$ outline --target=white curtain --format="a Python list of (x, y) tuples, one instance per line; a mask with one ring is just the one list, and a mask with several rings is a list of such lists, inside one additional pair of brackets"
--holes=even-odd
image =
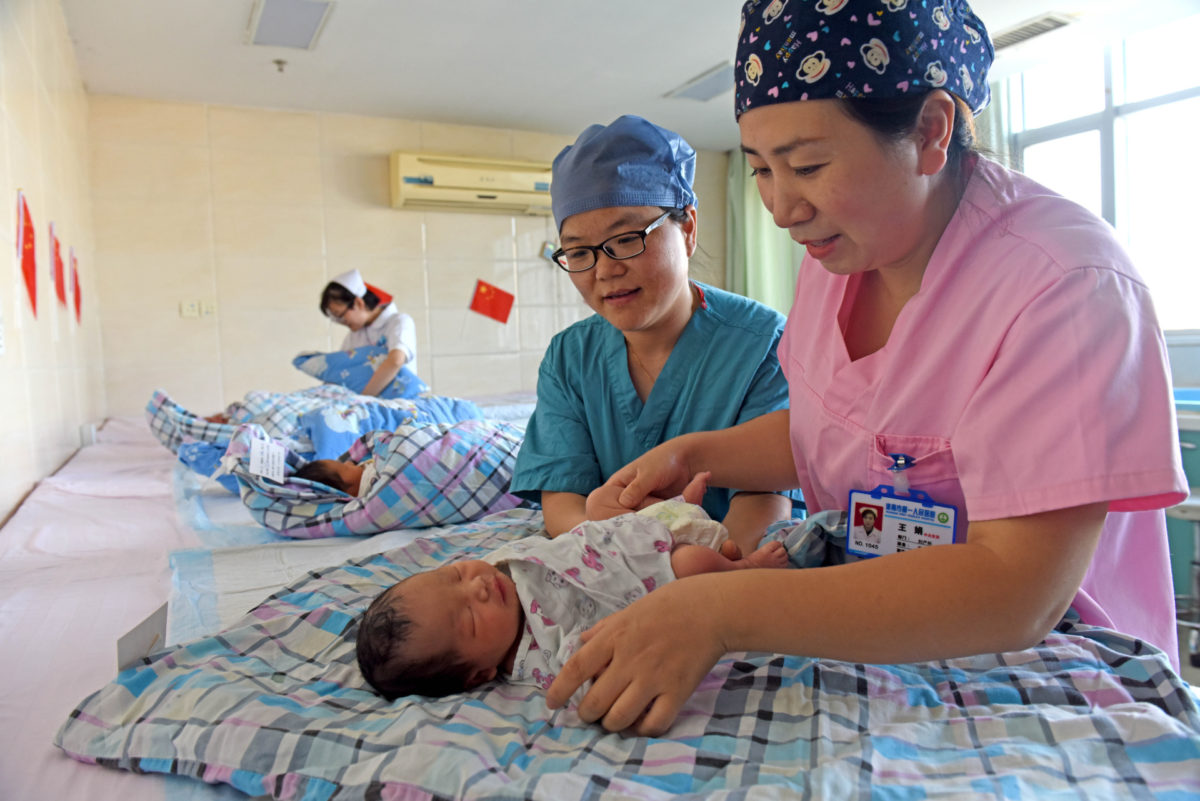
[(1016, 164), (1011, 149), (1011, 130), (1010, 101), (1006, 82), (992, 82), (990, 86), (991, 92), (991, 101), (981, 114), (975, 118), (977, 146), (989, 157), (1012, 169), (1020, 169), (1020, 165)]

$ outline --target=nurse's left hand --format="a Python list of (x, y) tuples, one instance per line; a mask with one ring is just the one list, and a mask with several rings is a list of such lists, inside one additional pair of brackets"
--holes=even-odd
[(629, 730), (641, 736), (659, 736), (670, 728), (683, 704), (725, 651), (712, 620), (695, 614), (705, 599), (695, 598), (688, 578), (662, 586), (625, 609), (606, 618), (583, 634), (584, 645), (569, 659), (547, 692), (547, 705), (552, 709), (565, 705), (578, 688), (590, 678), (595, 682), (579, 705), (578, 714), (586, 722), (599, 721), (609, 731)]

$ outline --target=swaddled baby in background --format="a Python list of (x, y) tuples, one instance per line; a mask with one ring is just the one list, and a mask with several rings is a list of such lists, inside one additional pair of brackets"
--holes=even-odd
[(375, 460), (371, 458), (359, 463), (329, 459), (312, 460), (296, 470), (292, 477), (305, 479), (318, 482), (352, 496), (361, 497), (367, 493), (378, 474), (375, 464)]
[(717, 550), (728, 537), (724, 526), (710, 518), (698, 504), (703, 496), (708, 474), (699, 474), (680, 497), (604, 521), (587, 521), (554, 539), (531, 537), (505, 545), (482, 559), (453, 562), (398, 582), (376, 597), (359, 622), (357, 638), (357, 660), (368, 683), (389, 700), (409, 694), (440, 696), (469, 689), (502, 676), (517, 683), (533, 683), (545, 689), (580, 642), (580, 635), (597, 622), (663, 584), (689, 575), (742, 568), (777, 568), (787, 566), (787, 553), (780, 542), (770, 542), (744, 558), (729, 559)]

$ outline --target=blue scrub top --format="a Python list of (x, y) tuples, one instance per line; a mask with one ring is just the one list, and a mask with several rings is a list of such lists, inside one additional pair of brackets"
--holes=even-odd
[[(722, 429), (788, 406), (788, 388), (775, 352), (786, 320), (778, 312), (747, 298), (697, 283), (705, 302), (694, 311), (643, 405), (630, 378), (623, 334), (598, 314), (572, 325), (554, 337), (539, 368), (536, 405), (516, 462), (511, 493), (538, 502), (542, 491), (587, 495), (623, 466), (665, 440), (694, 431)], [(702, 505), (713, 519), (724, 520), (734, 490), (710, 487)]]

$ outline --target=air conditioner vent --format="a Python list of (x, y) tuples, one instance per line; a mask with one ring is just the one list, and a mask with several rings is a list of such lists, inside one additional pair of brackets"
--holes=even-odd
[(1027, 41), (1033, 38), (1063, 27), (1074, 21), (1072, 17), (1063, 14), (1047, 13), (1008, 29), (993, 37), (993, 46), (996, 51)]

